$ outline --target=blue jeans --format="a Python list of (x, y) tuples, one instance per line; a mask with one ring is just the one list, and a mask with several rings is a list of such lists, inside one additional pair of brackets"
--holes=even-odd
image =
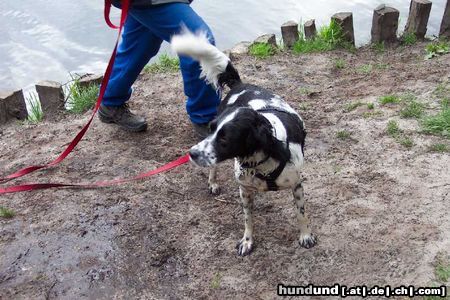
[[(127, 18), (123, 31), (122, 40), (118, 48), (112, 73), (102, 103), (107, 106), (120, 106), (130, 99), (132, 91), (132, 86), (139, 74), (152, 57), (157, 54), (163, 41), (170, 41), (172, 35), (179, 33), (183, 23), (191, 32), (205, 31), (211, 43), (214, 44), (214, 39), (211, 31), (207, 24), (195, 12), (188, 4), (180, 3), (172, 3), (141, 9), (131, 9)], [(216, 115), (218, 106), (220, 102), (220, 98), (213, 87), (207, 84), (204, 80), (199, 78), (201, 72), (199, 63), (187, 57), (180, 57), (180, 64), (184, 85), (184, 91), (187, 97), (186, 109), (192, 122), (199, 124), (210, 122)]]

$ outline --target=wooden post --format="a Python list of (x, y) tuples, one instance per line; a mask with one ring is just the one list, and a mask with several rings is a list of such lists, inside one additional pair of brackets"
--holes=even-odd
[(432, 2), (427, 0), (412, 0), (410, 6), (410, 10), (408, 19), (407, 24), (405, 28), (405, 32), (410, 33), (414, 33), (418, 39), (423, 39), (425, 35), (427, 30), (427, 26), (432, 5)]
[(441, 23), (440, 32), (440, 36), (443, 37), (450, 38), (450, 0), (448, 0), (446, 4), (444, 15)]
[(285, 47), (290, 48), (299, 40), (298, 24), (294, 21), (288, 21), (281, 26), (281, 30), (283, 42)]
[(3, 124), (7, 122), (11, 119), (17, 119), (21, 120), (26, 119), (28, 115), (26, 107), (25, 101), (22, 90), (18, 90), (11, 92), (0, 92), (0, 124)]
[(46, 116), (51, 118), (54, 113), (64, 108), (64, 95), (62, 87), (60, 83), (52, 81), (41, 81), (36, 86), (36, 90), (38, 94), (41, 105), (42, 110)]
[(378, 43), (383, 42), (392, 43), (397, 41), (397, 35), (399, 16), (399, 12), (397, 9), (383, 5), (379, 5), (374, 11), (372, 24), (371, 35), (371, 43)]
[(353, 16), (351, 12), (340, 12), (332, 16), (332, 20), (333, 20), (339, 25), (340, 25), (343, 31), (345, 40), (349, 42), (353, 45), (355, 44), (354, 34), (353, 21)]
[(304, 25), (304, 31), (305, 39), (311, 39), (315, 37), (317, 33), (316, 29), (315, 20), (316, 19), (314, 19), (307, 21)]

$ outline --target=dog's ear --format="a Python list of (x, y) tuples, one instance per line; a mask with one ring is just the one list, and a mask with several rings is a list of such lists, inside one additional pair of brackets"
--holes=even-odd
[(268, 120), (261, 116), (259, 116), (259, 119), (254, 128), (254, 139), (253, 143), (257, 146), (256, 147), (264, 151), (268, 155), (273, 158), (279, 161), (288, 161), (290, 158), (290, 152), (287, 148), (285, 144), (277, 139), (273, 135), (272, 128)]

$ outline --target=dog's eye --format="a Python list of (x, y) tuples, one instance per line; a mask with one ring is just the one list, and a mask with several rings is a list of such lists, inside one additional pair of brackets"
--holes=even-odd
[(213, 121), (214, 122), (211, 122), (209, 126), (209, 130), (211, 133), (215, 131), (217, 128), (217, 122)]
[(223, 145), (227, 143), (227, 140), (226, 135), (224, 131), (225, 130), (220, 130), (217, 134), (217, 141), (221, 144)]

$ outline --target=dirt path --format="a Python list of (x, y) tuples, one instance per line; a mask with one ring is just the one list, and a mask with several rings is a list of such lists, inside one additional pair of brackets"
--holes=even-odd
[[(449, 79), (450, 54), (424, 62), (423, 44), (378, 54), (368, 49), (353, 54), (342, 52), (297, 56), (283, 53), (263, 61), (244, 56), (235, 63), (245, 80), (272, 89), (282, 96), (303, 115), (308, 129), (305, 173), (305, 191), (314, 232), (319, 238), (318, 246), (308, 251), (297, 245), (294, 206), (289, 192), (263, 194), (257, 199), (255, 211), (256, 250), (247, 258), (237, 257), (234, 247), (243, 232), (243, 216), (239, 205), (237, 185), (232, 178), (232, 163), (224, 164), (220, 177), (223, 193), (216, 197), (209, 196), (206, 186), (207, 171), (185, 166), (166, 174), (125, 186), (90, 191), (56, 190), (1, 196), (0, 205), (15, 210), (16, 216), (11, 219), (0, 219), (0, 299), (88, 298), (195, 299), (199, 298), (274, 299), (277, 283), (292, 284), (398, 285), (403, 284), (429, 285), (435, 282), (434, 266), (437, 255), (448, 256), (450, 247), (450, 160), (449, 153), (432, 153), (428, 147), (435, 143), (449, 144), (448, 139), (421, 134), (418, 120), (399, 118), (401, 104), (380, 106), (376, 98), (384, 95), (412, 93), (427, 106), (427, 114), (437, 113), (439, 100), (433, 93), (439, 84)], [(181, 155), (193, 144), (194, 136), (185, 113), (181, 80), (178, 74), (146, 75), (136, 85), (132, 107), (145, 113), (151, 125), (148, 133), (131, 135), (96, 121), (85, 139), (67, 161), (57, 168), (29, 176), (26, 181), (67, 181), (80, 182), (129, 176), (156, 167)], [(32, 163), (41, 163), (58, 154), (89, 117), (89, 112), (82, 117), (67, 115), (60, 122), (35, 125), (9, 125), (0, 129), (0, 170), (14, 170)], [(415, 144), (410, 148), (404, 147), (386, 133), (388, 120), (395, 120)], [(352, 110), (347, 105), (356, 101), (376, 103), (372, 111), (364, 104)], [(335, 69), (334, 62), (338, 57), (345, 61), (345, 69)], [(338, 131), (347, 133), (339, 138)]]

